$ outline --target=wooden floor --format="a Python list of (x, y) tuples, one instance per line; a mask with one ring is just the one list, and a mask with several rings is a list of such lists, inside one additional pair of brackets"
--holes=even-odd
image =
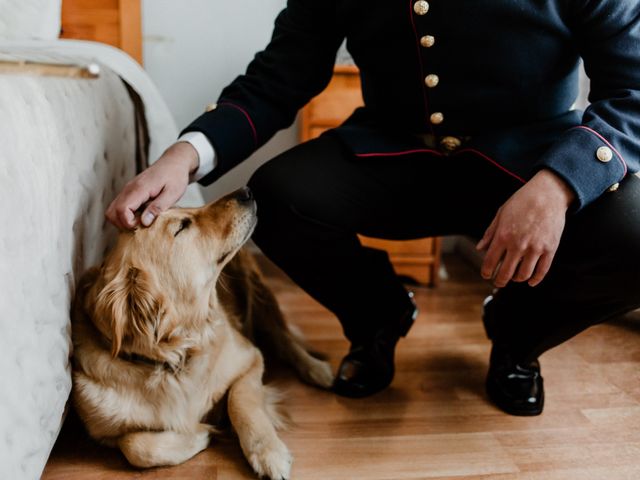
[[(541, 417), (517, 418), (502, 413), (487, 402), (483, 387), (489, 349), (480, 321), (481, 301), (491, 288), (457, 258), (444, 258), (450, 277), (434, 290), (419, 288), (415, 294), (422, 312), (408, 339), (401, 341), (397, 356), (397, 374), (391, 389), (364, 400), (348, 400), (300, 384), (287, 372), (280, 375), (287, 391), (286, 402), (296, 424), (281, 436), (294, 453), (293, 479), (352, 480), (439, 479), (616, 480), (640, 478), (640, 316), (637, 312), (606, 326), (599, 326), (541, 357), (547, 395), (546, 409)], [(74, 416), (70, 415), (43, 476), (45, 480), (104, 479), (255, 479), (232, 436), (214, 441), (211, 447), (182, 466), (144, 471), (132, 470), (117, 451), (98, 446), (86, 437)], [(328, 353), (335, 367), (347, 349), (336, 320), (281, 276), (271, 276), (272, 284), (290, 320), (300, 326), (314, 348)]]

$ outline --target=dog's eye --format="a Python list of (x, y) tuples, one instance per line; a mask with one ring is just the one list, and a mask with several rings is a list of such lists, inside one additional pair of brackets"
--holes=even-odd
[(175, 238), (179, 233), (180, 233), (191, 225), (192, 221), (192, 220), (188, 218), (184, 218), (181, 222), (179, 228), (174, 235)]

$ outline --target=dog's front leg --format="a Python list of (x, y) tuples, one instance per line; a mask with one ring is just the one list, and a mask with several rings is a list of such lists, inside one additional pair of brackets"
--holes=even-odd
[(267, 476), (272, 480), (285, 480), (289, 478), (292, 460), (291, 454), (286, 446), (278, 437), (274, 426), (274, 420), (270, 416), (266, 407), (266, 401), (265, 388), (262, 382), (263, 365), (261, 357), (256, 354), (256, 358), (248, 371), (240, 377), (231, 387), (229, 392), (228, 409), (231, 422), (238, 435), (242, 450), (255, 471), (261, 476)]
[(210, 425), (199, 424), (194, 432), (182, 433), (171, 431), (161, 431), (157, 432), (149, 431), (127, 433), (118, 439), (118, 445), (130, 464), (137, 467), (146, 468), (181, 464), (209, 446), (211, 436), (215, 430)]

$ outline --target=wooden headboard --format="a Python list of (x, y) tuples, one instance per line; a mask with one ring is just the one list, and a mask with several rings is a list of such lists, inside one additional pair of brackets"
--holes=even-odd
[(61, 38), (87, 40), (91, 40), (109, 44), (122, 49), (142, 64), (142, 44), (141, 9), (140, 0), (62, 0), (62, 25)]

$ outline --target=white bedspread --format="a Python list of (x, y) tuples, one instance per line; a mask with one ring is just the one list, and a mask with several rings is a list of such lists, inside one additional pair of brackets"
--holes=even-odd
[[(69, 309), (76, 280), (84, 269), (99, 262), (116, 230), (104, 221), (104, 211), (113, 197), (134, 174), (136, 145), (133, 105), (121, 77), (138, 92), (144, 101), (151, 140), (150, 158), (155, 159), (176, 137), (176, 127), (166, 106), (142, 69), (122, 53), (114, 49), (85, 42), (0, 42), (0, 58), (13, 57), (44, 61), (95, 61), (102, 66), (100, 78), (94, 80), (0, 74), (0, 366), (0, 479), (34, 479), (39, 477), (58, 433), (71, 384), (69, 370)], [(202, 204), (200, 193), (191, 189), (185, 204)]]
[[(151, 138), (149, 154), (149, 161), (154, 162), (164, 150), (176, 140), (178, 132), (175, 122), (165, 102), (149, 77), (140, 65), (123, 52), (111, 46), (94, 42), (70, 40), (42, 41), (14, 41), (0, 41), (0, 58), (7, 57), (46, 61), (57, 61), (61, 63), (71, 60), (78, 63), (87, 63), (94, 62), (106, 66), (125, 80), (143, 99), (145, 106), (147, 123)], [(197, 187), (194, 185), (189, 187), (179, 204), (183, 206), (200, 205), (202, 201), (202, 197)]]

